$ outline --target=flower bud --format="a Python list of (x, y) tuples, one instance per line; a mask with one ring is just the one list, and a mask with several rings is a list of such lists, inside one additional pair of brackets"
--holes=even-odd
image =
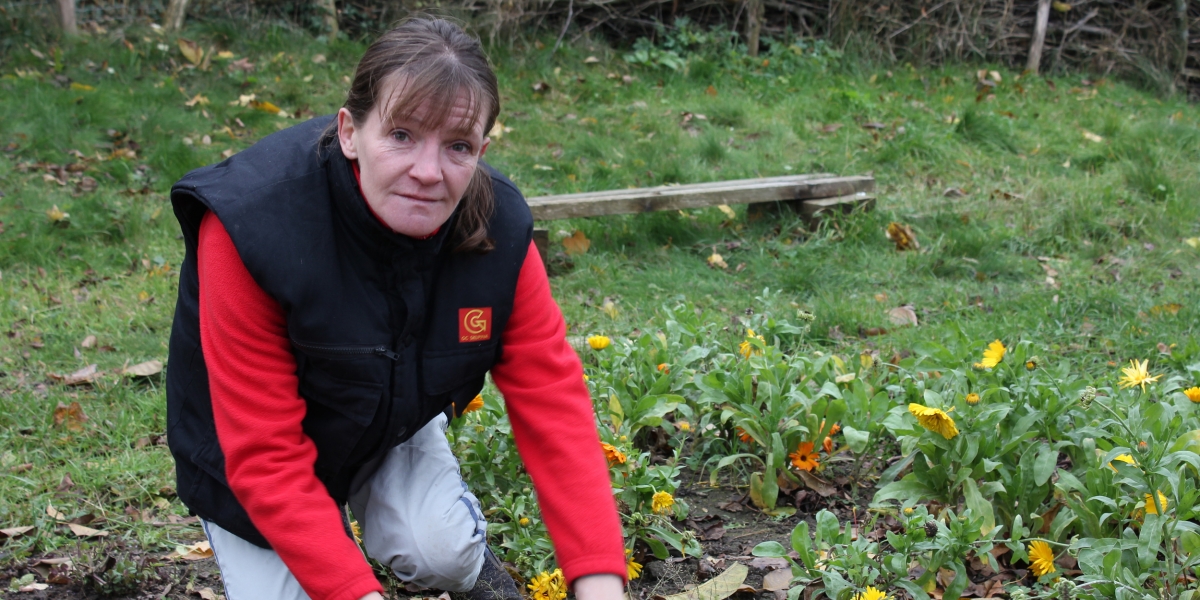
[(800, 321), (811, 322), (815, 320), (815, 315), (812, 313), (798, 308), (797, 313), (797, 317)]
[(980, 398), (979, 394), (973, 392), (966, 395), (965, 400), (969, 405), (975, 405), (980, 402)]
[(928, 538), (933, 538), (937, 536), (938, 530), (937, 523), (932, 520), (925, 523), (924, 527)]
[(1079, 399), (1079, 403), (1084, 410), (1088, 410), (1095, 399), (1097, 395), (1097, 389), (1091, 386), (1087, 386), (1083, 391)]

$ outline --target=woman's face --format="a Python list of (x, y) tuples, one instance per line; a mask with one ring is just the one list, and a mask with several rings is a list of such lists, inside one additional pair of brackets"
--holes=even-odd
[(386, 116), (393, 114), (391, 103), (402, 80), (385, 85), (380, 96), (382, 102), (369, 112), (363, 122), (355, 124), (348, 110), (343, 107), (338, 114), (338, 133), (343, 154), (349, 159), (358, 161), (362, 193), (374, 213), (394, 231), (416, 238), (428, 237), (448, 220), (462, 197), (490, 140), (485, 136), (482, 110), (475, 122), (468, 122), (470, 99), (464, 92), (447, 101), (453, 102), (449, 117), (442, 123), (427, 122), (424, 117), (430, 113), (428, 103), (418, 108), (410, 118), (392, 121)]

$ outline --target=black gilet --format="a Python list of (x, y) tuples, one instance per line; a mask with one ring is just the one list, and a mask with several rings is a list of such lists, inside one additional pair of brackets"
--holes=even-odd
[(323, 116), (273, 134), (221, 163), (194, 170), (173, 186), (170, 199), (182, 229), (186, 252), (180, 271), (179, 294), (170, 340), (167, 376), (168, 443), (175, 460), (179, 498), (196, 514), (261, 547), (270, 547), (229, 489), (214, 423), (205, 358), (201, 347), (196, 252), (201, 218), (209, 209), (218, 216), (254, 281), (282, 307), (296, 362), (300, 396), (307, 402), (303, 430), (317, 445), (316, 474), (334, 500), (342, 505), (389, 449), (406, 440), (452, 403), (461, 408), (482, 389), (485, 375), (501, 356), (500, 338), (511, 313), (516, 283), (531, 240), (532, 218), (525, 201), (512, 182), (489, 167), (496, 200), (488, 231), (496, 246), (490, 253), (454, 253), (446, 239), (454, 218), (429, 240), (416, 240), (390, 231), (372, 215), (357, 187), (351, 165), (334, 140), (322, 141), (332, 118)]

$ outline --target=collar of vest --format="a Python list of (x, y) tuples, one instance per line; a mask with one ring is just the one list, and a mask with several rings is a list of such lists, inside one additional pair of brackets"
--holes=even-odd
[(328, 174), (331, 196), (335, 212), (343, 218), (357, 241), (369, 248), (387, 252), (413, 252), (420, 255), (429, 256), (438, 254), (454, 226), (461, 204), (455, 210), (447, 221), (430, 238), (418, 239), (393, 231), (380, 222), (372, 212), (355, 179), (352, 163), (343, 154), (335, 139), (326, 148), (325, 170)]

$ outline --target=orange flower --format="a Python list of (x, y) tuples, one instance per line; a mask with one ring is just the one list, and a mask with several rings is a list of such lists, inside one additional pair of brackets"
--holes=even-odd
[(670, 371), (667, 363), (659, 363), (661, 364), (657, 365), (657, 370), (665, 374), (669, 374)]
[(460, 417), (480, 409), (484, 407), (484, 401), (481, 395), (476, 395), (461, 412), (458, 416)]
[(796, 452), (789, 454), (793, 466), (800, 470), (807, 471), (811, 471), (819, 466), (818, 460), (818, 456), (814, 451), (814, 444), (811, 442), (801, 442)]
[(607, 443), (601, 443), (606, 458), (611, 466), (627, 463), (627, 456), (614, 446)]
[[(832, 453), (833, 449), (833, 443), (832, 436), (837, 434), (841, 429), (839, 424), (835, 423), (831, 426), (829, 433), (823, 440), (822, 447), (827, 454)], [(826, 426), (823, 420), (821, 426), (822, 429)]]
[(744, 442), (753, 442), (754, 438), (741, 427), (737, 427), (736, 432), (740, 440)]

